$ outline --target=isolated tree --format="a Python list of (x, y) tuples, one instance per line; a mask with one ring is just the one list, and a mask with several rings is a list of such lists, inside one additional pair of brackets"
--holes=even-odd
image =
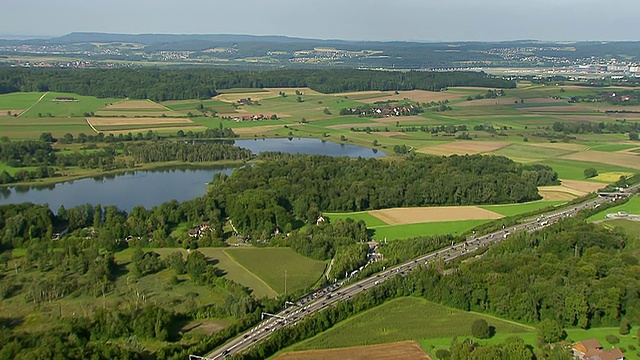
[(477, 319), (479, 320), (474, 321), (472, 325), (472, 335), (477, 338), (482, 339), (486, 339), (490, 337), (491, 335), (491, 331), (489, 326), (486, 320), (482, 319)]
[(586, 168), (583, 173), (585, 178), (592, 178), (598, 175), (598, 173), (596, 169), (594, 168)]
[(565, 337), (565, 333), (558, 322), (554, 320), (549, 319), (545, 319), (540, 322), (537, 327), (537, 331), (538, 341), (542, 344), (549, 344), (557, 342), (561, 340)]

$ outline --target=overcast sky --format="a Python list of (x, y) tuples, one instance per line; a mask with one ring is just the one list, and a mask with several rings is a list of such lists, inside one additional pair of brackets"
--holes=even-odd
[(480, 41), (530, 39), (545, 40), (640, 40), (640, 21), (636, 20), (640, 11), (640, 0), (445, 0), (441, 1), (417, 0), (239, 0), (232, 1), (202, 0), (4, 0), (0, 4), (0, 35), (60, 35), (81, 31), (121, 33), (232, 34), (280, 35), (309, 38), (359, 40)]

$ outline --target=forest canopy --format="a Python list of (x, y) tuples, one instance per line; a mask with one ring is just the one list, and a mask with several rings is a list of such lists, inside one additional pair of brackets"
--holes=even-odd
[(323, 93), (335, 93), (351, 91), (386, 90), (427, 90), (436, 91), (455, 86), (473, 86), (497, 88), (515, 88), (515, 82), (494, 77), (482, 72), (428, 72), (420, 71), (398, 72), (346, 69), (314, 70), (237, 71), (188, 68), (188, 69), (64, 69), (17, 69), (0, 67), (0, 93), (42, 91), (66, 92), (102, 98), (120, 98), (151, 99), (155, 101), (191, 99), (205, 99), (217, 95), (217, 90), (234, 88), (295, 87), (307, 87)]

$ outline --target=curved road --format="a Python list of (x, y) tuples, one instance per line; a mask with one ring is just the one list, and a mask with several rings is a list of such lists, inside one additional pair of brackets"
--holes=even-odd
[[(570, 217), (587, 208), (595, 208), (606, 202), (615, 201), (615, 197), (599, 197), (597, 198), (571, 207), (553, 211), (532, 219), (525, 220), (521, 223), (490, 234), (468, 240), (459, 244), (454, 245), (420, 257), (405, 263), (391, 267), (352, 284), (348, 284), (344, 281), (308, 294), (277, 314), (264, 314), (261, 322), (255, 326), (204, 357), (191, 355), (189, 359), (222, 359), (229, 355), (245, 351), (254, 344), (269, 337), (272, 333), (285, 326), (295, 325), (300, 319), (322, 310), (337, 302), (346, 300), (357, 294), (383, 282), (391, 276), (399, 273), (404, 274), (423, 264), (427, 264), (441, 257), (445, 263), (478, 249), (508, 238), (510, 234), (520, 231), (526, 231), (533, 232), (558, 221), (565, 217)], [(630, 196), (639, 188), (640, 183), (617, 193), (618, 196)]]

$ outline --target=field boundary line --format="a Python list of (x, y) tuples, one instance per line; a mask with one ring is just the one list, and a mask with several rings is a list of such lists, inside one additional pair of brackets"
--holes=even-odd
[(174, 112), (172, 111), (175, 111), (171, 109), (164, 105), (157, 102), (155, 102), (149, 99), (145, 99), (149, 102), (155, 105), (159, 105), (160, 106), (166, 110)]
[(86, 123), (98, 134), (99, 134), (99, 131), (89, 122), (88, 118), (85, 118)]
[(230, 254), (225, 250), (221, 251), (234, 263), (246, 271), (251, 275), (257, 279), (263, 284), (271, 291), (277, 296), (280, 295), (272, 288), (262, 279), (254, 273), (249, 270), (241, 264)]
[(20, 113), (17, 117), (19, 118), (24, 114), (28, 112), (35, 106), (48, 94), (49, 94), (49, 91), (48, 91), (42, 95), (38, 100), (23, 112)]
[(489, 314), (481, 313), (473, 311), (467, 311), (470, 313), (491, 318), (494, 319), (502, 321), (516, 325), (521, 326), (530, 330), (536, 330), (536, 328), (532, 326), (521, 323), (514, 321), (508, 320), (495, 316)]

